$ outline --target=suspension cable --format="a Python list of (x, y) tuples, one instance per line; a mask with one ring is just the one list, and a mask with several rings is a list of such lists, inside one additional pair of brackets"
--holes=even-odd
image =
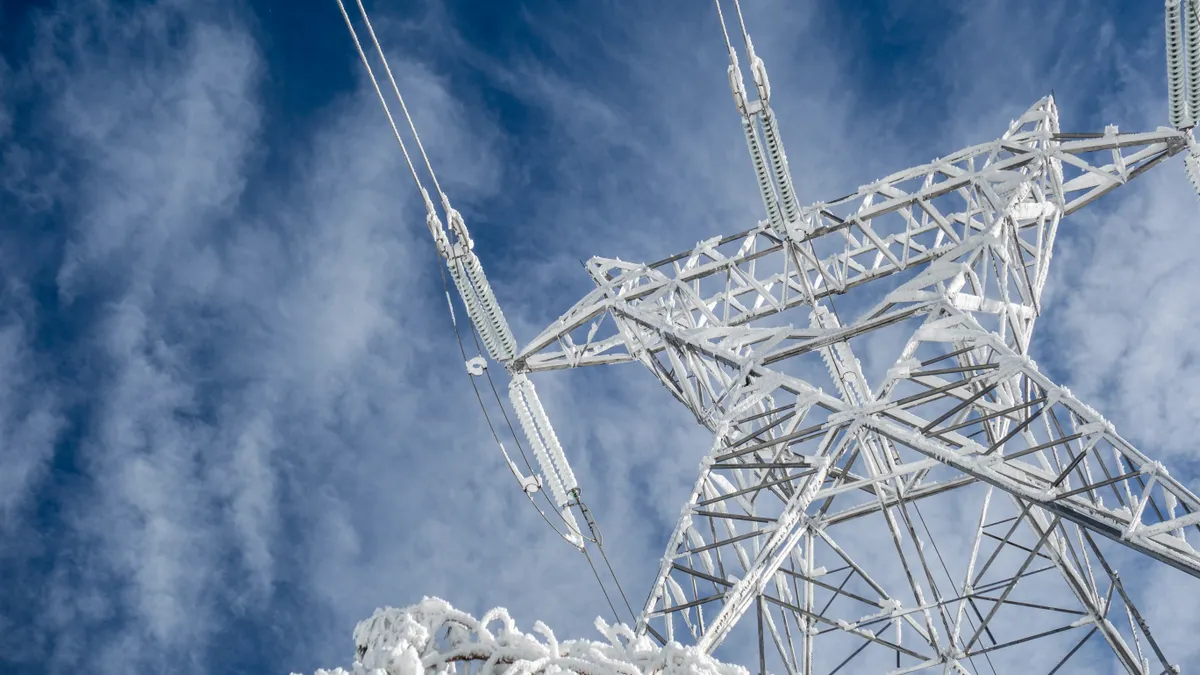
[[(342, 0), (337, 0), (339, 8), (375, 91), (399, 145), (411, 175), (420, 193), (427, 195), (391, 111), (357, 33)], [(447, 298), (451, 321), (460, 350), (465, 362), (467, 358), (465, 347), (453, 311), (453, 305), (449, 298), (448, 284), (445, 277), (445, 269), (439, 260), (438, 266), (440, 271), (445, 294)], [(472, 385), (485, 420), (494, 439), (503, 454), (508, 457), (476, 385), (472, 377)], [(508, 426), (524, 462), (531, 475), (535, 473), (517, 434), (508, 420), (507, 412), (500, 401), (492, 383), (493, 393), (504, 414)], [(405, 106), (404, 113), (422, 154), (436, 186), (437, 181), (411, 119)], [(518, 483), (540, 515), (555, 532), (567, 539), (554, 524), (549, 521), (545, 513), (533, 503), (533, 497), (524, 490), (524, 484), (517, 478)], [(383, 54), (360, 0), (358, 4), (370, 31), (372, 39), (382, 58)], [(385, 58), (384, 64), (397, 97), (404, 107), (403, 99)], [(472, 324), (472, 334), (475, 338), (477, 350), (483, 352), (478, 343), (478, 337)], [(432, 204), (426, 199), (426, 208), (432, 213)], [(438, 196), (444, 200), (445, 196), (437, 186)]]
[(339, 8), (353, 39), (355, 46), (371, 80), (377, 95), (404, 156), (407, 165), (419, 191), (424, 192), (424, 189), (418, 176), (413, 163), (371, 66), (348, 14), (342, 0), (337, 0)]
[[(441, 188), (405, 103), (386, 57), (377, 38), (371, 22), (361, 0), (356, 0), (369, 34), (375, 46), (390, 82), (415, 140), (420, 153), (424, 161), (444, 209), (447, 211), (446, 215), (449, 219), (449, 202)], [(340, 5), (342, 0), (338, 0)]]
[[(342, 0), (337, 0), (342, 15), (403, 154), (410, 173), (425, 202), (428, 224), (438, 252), (455, 275), (455, 283), (470, 319), (471, 335), (478, 352), (482, 354), (481, 337), (492, 357), (504, 365), (515, 354), (510, 333), (477, 259), (471, 251), (473, 245), (460, 215), (452, 207), (439, 182), (362, 1), (356, 0), (362, 18), (397, 99), (450, 225), (458, 240), (457, 246), (450, 247), (435, 209), (421, 181), (369, 60)], [(468, 369), (474, 393), (490, 432), (529, 503), (556, 533), (577, 547), (584, 555), (616, 620), (620, 618), (607, 588), (586, 548), (586, 543), (595, 543), (634, 623), (637, 618), (604, 549), (599, 527), (580, 497), (564, 457), (555, 457), (571, 482), (570, 500), (559, 510), (544, 490), (514, 426), (489, 370), (485, 365), (480, 373)], [(526, 467), (536, 482), (532, 484), (522, 476), (508, 455), (474, 378), (476, 374), (485, 374), (492, 394)], [(464, 362), (468, 363), (466, 348), (456, 318), (444, 267), (439, 263), (440, 274), (454, 332)], [(539, 492), (566, 527), (565, 535), (535, 502), (532, 492)], [(592, 537), (585, 537), (568, 509), (571, 504), (577, 505), (584, 514)], [(554, 488), (562, 479), (552, 461), (543, 471)], [(538, 417), (549, 436), (555, 435), (538, 402)], [(555, 439), (551, 447), (561, 454)], [(479, 334), (486, 328), (492, 332), (487, 335)]]
[(737, 60), (735, 51), (732, 45), (727, 28), (722, 9), (721, 10), (720, 0), (714, 0), (721, 25), (722, 31), (729, 55), (732, 63), (736, 63)]
[(741, 9), (739, 0), (734, 0), (735, 9), (737, 14), (744, 41), (748, 50), (752, 50), (753, 48), (748, 33)]
[[(438, 265), (451, 320), (457, 343), (464, 360), (467, 361), (467, 354), (453, 309), (453, 305), (451, 301), (445, 271), (439, 260)], [(468, 373), (478, 404), (493, 438), (503, 454), (507, 457), (505, 450), (489, 414), (473, 377)], [(518, 477), (514, 476), (530, 503), (551, 529), (565, 539), (569, 539), (549, 519), (543, 511), (536, 504), (532, 495), (525, 489), (525, 485)], [(532, 475), (534, 472), (515, 432), (509, 423), (510, 431), (516, 441), (522, 457)], [(544, 491), (539, 489), (538, 492), (542, 492), (544, 497)], [(501, 404), (501, 411), (505, 410)]]

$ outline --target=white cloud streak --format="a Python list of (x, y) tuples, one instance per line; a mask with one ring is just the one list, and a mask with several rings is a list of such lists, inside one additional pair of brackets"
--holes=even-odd
[[(241, 17), (169, 2), (120, 13), (94, 1), (41, 21), (33, 58), (15, 77), (42, 97), (55, 144), (6, 148), (4, 190), (24, 204), (62, 207), (69, 225), (56, 275), (64, 313), (86, 317), (72, 347), (78, 371), (53, 381), (45, 371), (27, 308), (1, 329), (4, 518), (26, 518), (63, 425), (62, 399), (87, 401), (77, 453), (86, 487), (65, 497), (62, 541), (40, 583), (48, 600), (30, 621), (53, 639), (22, 652), (62, 669), (86, 662), (103, 672), (211, 669), (237, 616), (259, 625), (260, 663), (302, 671), (345, 660), (350, 627), (374, 608), (440, 594), (470, 612), (505, 604), (523, 622), (542, 617), (561, 635), (584, 634), (603, 605), (582, 562), (525, 506), (482, 425), (452, 341), (420, 208), (371, 92), (364, 85), (318, 112), (316, 130), (279, 149), (263, 147), (271, 123), (260, 90), (269, 67)], [(376, 20), (440, 177), (480, 241), (503, 242), (480, 250), (519, 336), (527, 338), (587, 289), (577, 258), (598, 255), (650, 260), (751, 223), (760, 207), (724, 77), (725, 56), (711, 10), (644, 10), (613, 4), (602, 32), (555, 9), (525, 17), (555, 60), (519, 54), (503, 63), (465, 42), (444, 13)], [(775, 1), (748, 6), (751, 31), (771, 73), (792, 167), (805, 200), (836, 197), (888, 171), (992, 137), (1056, 81), (1077, 83), (1064, 97), (1090, 103), (1082, 90), (1102, 84), (1104, 68), (1157, 78), (1153, 54), (1125, 53), (1113, 24), (1036, 10), (1036, 3), (985, 3), (957, 21), (926, 81), (913, 77), (914, 98), (945, 88), (953, 93), (934, 129), (920, 127), (914, 99), (882, 103), (855, 83), (854, 40), (830, 34), (827, 12)], [(1183, 459), (1194, 430), (1196, 350), (1180, 341), (1196, 312), (1183, 241), (1195, 240), (1195, 203), (1178, 167), (1159, 170), (1092, 222), (1094, 243), (1059, 255), (1054, 304), (1041, 326), (1052, 342), (1054, 372), (1125, 425), (1126, 435)], [(538, 378), (538, 386), (612, 547), (614, 563), (638, 606), (709, 438), (643, 372), (629, 367)], [(527, 107), (536, 127), (519, 136), (420, 49), (417, 32), (438, 34), (446, 51)], [(1165, 113), (1155, 89), (1144, 107), (1107, 106), (1126, 125), (1154, 126)], [(288, 182), (264, 173), (266, 152), (283, 155)], [(3, 304), (19, 310), (31, 303), (17, 278)], [(1086, 54), (1056, 44), (1067, 24)], [(1186, 652), (1186, 630), (1159, 635)], [(1181, 575), (1156, 571), (1150, 586), (1158, 587)], [(0, 138), (11, 124), (12, 109), (0, 108)], [(7, 566), (33, 565), (34, 554), (20, 552)]]

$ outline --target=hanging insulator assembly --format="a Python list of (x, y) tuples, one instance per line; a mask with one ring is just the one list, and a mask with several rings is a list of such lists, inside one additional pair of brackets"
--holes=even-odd
[(567, 461), (560, 443), (550, 423), (532, 382), (525, 374), (517, 373), (510, 382), (510, 399), (528, 439), (533, 447), (549, 483), (557, 505), (562, 508), (570, 505), (569, 493), (578, 489), (574, 474)]
[(567, 539), (580, 548), (584, 544), (577, 521), (570, 507), (578, 500), (578, 488), (572, 471), (531, 381), (522, 372), (513, 376), (509, 386), (510, 401), (532, 449), (555, 503), (568, 527)]
[(1193, 126), (1200, 117), (1200, 0), (1184, 0), (1184, 16), (1186, 48), (1186, 64), (1188, 84), (1188, 114)]
[(747, 50), (751, 63), (751, 71), (761, 103), (760, 117), (771, 163), (778, 188), (784, 216), (786, 222), (794, 222), (799, 217), (799, 206), (796, 198), (794, 186), (782, 140), (774, 114), (770, 107), (770, 84), (764, 62), (755, 54), (752, 41), (747, 38)]
[(785, 231), (784, 224), (776, 197), (767, 165), (752, 117), (743, 115), (742, 123), (760, 192), (768, 217), (768, 221), (777, 234), (784, 235)]
[(1167, 0), (1165, 21), (1166, 27), (1166, 50), (1168, 81), (1168, 92), (1170, 121), (1173, 126), (1180, 129), (1191, 126), (1192, 121), (1187, 108), (1187, 81), (1185, 47), (1184, 43), (1185, 37), (1181, 21), (1179, 0)]
[(799, 214), (799, 207), (795, 194), (793, 182), (782, 141), (774, 113), (765, 102), (760, 114), (767, 144), (768, 153), (774, 171), (775, 179), (779, 187), (784, 218), (789, 222), (797, 221)]
[(727, 73), (736, 108), (741, 116), (743, 128), (761, 196), (768, 216), (768, 222), (773, 230), (781, 236), (785, 236), (786, 232), (784, 222), (758, 133), (754, 118), (763, 107), (758, 101), (753, 104), (748, 102), (747, 92), (736, 54), (729, 49), (730, 64), (727, 69)]
[[(473, 251), (473, 244), (460, 213), (449, 205), (449, 201), (443, 198), (443, 206), (447, 212), (451, 231), (455, 234), (456, 241), (452, 244), (445, 244), (445, 254), (441, 243), (446, 240), (440, 219), (431, 209), (427, 216), (427, 221), (440, 253), (444, 257), (455, 287), (458, 291), (470, 319), (490, 356), (499, 363), (507, 363), (516, 356), (516, 342), (478, 258)], [(426, 195), (427, 206), (432, 209), (432, 204)]]
[(469, 319), (474, 326), (489, 354), (495, 359), (495, 354), (498, 350), (496, 346), (498, 341), (491, 328), (491, 324), (482, 308), (478, 297), (474, 290), (467, 273), (465, 257), (457, 253), (458, 245), (452, 247), (452, 255), (445, 261), (452, 281), (456, 288), (467, 313)]

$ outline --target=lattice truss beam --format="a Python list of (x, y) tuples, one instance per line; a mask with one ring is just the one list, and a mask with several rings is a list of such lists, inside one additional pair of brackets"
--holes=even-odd
[[(1057, 128), (1057, 111), (1049, 97), (1032, 107), (997, 141), (968, 148), (943, 159), (896, 173), (835, 201), (810, 205), (782, 236), (763, 221), (750, 230), (701, 242), (694, 249), (649, 265), (596, 257), (586, 263), (597, 287), (520, 351), (516, 365), (532, 371), (632, 361), (642, 352), (663, 349), (661, 337), (622, 330), (621, 315), (629, 308), (643, 308), (682, 328), (729, 330), (872, 282), (938, 259), (953, 257), (982, 242), (979, 235), (1005, 236), (1019, 243), (1016, 294), (1005, 300), (1026, 306), (1013, 312), (1037, 312), (1036, 298), (1046, 280), (1050, 251), (1058, 221), (1187, 147), (1187, 134), (1171, 129), (1129, 134), (1110, 126), (1104, 134), (1063, 134)], [(801, 331), (790, 340), (810, 338)]]
[[(756, 644), (762, 672), (862, 672), (868, 668), (966, 673), (1075, 669), (1101, 651), (1130, 673), (1172, 672), (1098, 542), (1103, 537), (1200, 577), (1200, 554), (1188, 543), (1200, 537), (1200, 500), (1156, 463), (1121, 438), (1104, 418), (1041, 373), (1027, 354), (1059, 220), (1188, 146), (1181, 132), (1062, 134), (1052, 99), (1043, 99), (1015, 122), (1001, 139), (889, 177), (840, 200), (808, 207), (780, 233), (765, 223), (748, 232), (703, 242), (694, 250), (648, 266), (594, 258), (588, 266), (599, 286), (520, 353), (518, 368), (539, 370), (638, 360), (715, 435), (715, 441), (673, 534), (638, 626), (660, 640), (692, 641), (711, 653), (731, 635), (744, 634), (730, 644)], [(835, 298), (858, 317), (844, 324), (831, 304)], [(887, 369), (868, 379), (860, 353)], [(787, 324), (796, 308), (807, 313), (806, 327)]]
[[(759, 637), (792, 672), (826, 672), (845, 658), (862, 658), (859, 668), (883, 660), (896, 667), (950, 665), (958, 672), (986, 672), (984, 656), (1034, 640), (1080, 642), (1098, 632), (1128, 672), (1159, 673), (1167, 666), (1093, 537), (1097, 533), (1197, 575), (1200, 559), (1187, 541), (1200, 537), (1200, 501), (1162, 469), (1118, 436), (1110, 424), (964, 313), (943, 302), (927, 308), (925, 321), (877, 392), (854, 405), (854, 385), (830, 395), (801, 379), (765, 369), (755, 371), (725, 417), (716, 418), (717, 440), (669, 545), (643, 617), (643, 628), (661, 639), (691, 641), (716, 648), (753, 603), (766, 625)], [(859, 380), (854, 363), (835, 347), (823, 350), (832, 370)], [(1025, 650), (985, 660), (1012, 668), (1021, 664)], [(974, 528), (966, 528), (943, 504), (975, 513)], [(832, 644), (823, 661), (813, 654), (815, 644)], [(1058, 658), (1075, 653), (1062, 644)], [(875, 647), (863, 657), (858, 648)]]

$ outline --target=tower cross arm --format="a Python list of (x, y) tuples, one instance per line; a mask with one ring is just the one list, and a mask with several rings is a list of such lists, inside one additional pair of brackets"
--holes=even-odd
[[(633, 264), (616, 259), (592, 258), (586, 265), (597, 287), (518, 352), (517, 365), (528, 370), (545, 370), (633, 361), (652, 345), (620, 320), (619, 307), (632, 304), (648, 305), (690, 327), (725, 327), (742, 325), (849, 290), (915, 266), (957, 255), (984, 236), (1000, 236), (1011, 222), (1024, 255), (1044, 267), (1040, 250), (1051, 239), (1059, 221), (1188, 147), (1188, 134), (1168, 127), (1142, 133), (1122, 133), (1111, 126), (1101, 133), (1060, 133), (1054, 101), (1048, 97), (1035, 104), (998, 139), (886, 177), (837, 200), (810, 204), (779, 234), (766, 219), (746, 231), (701, 241), (692, 249), (649, 264)], [(1045, 268), (1032, 271), (1044, 280)]]

